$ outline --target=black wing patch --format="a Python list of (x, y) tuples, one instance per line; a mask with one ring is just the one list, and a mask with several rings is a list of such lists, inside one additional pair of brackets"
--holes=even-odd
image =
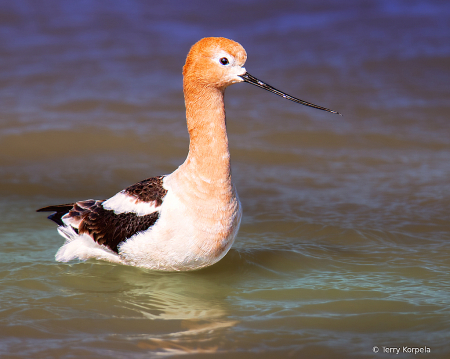
[[(155, 212), (143, 216), (139, 216), (134, 213), (125, 213), (115, 214), (114, 211), (104, 209), (102, 205), (102, 201), (97, 201), (95, 205), (83, 212), (78, 211), (77, 205), (74, 206), (74, 210), (78, 212), (83, 218), (78, 228), (79, 234), (88, 233), (98, 244), (105, 245), (118, 254), (118, 245), (138, 232), (145, 231), (155, 223), (159, 217), (159, 212)], [(68, 213), (71, 214), (73, 210)]]
[[(159, 213), (158, 211), (142, 216), (128, 212), (117, 214), (112, 210), (108, 210), (103, 207), (104, 200), (87, 200), (69, 204), (50, 206), (39, 209), (38, 212), (50, 211), (55, 212), (48, 217), (60, 226), (65, 225), (61, 218), (67, 219), (75, 225), (74, 228), (79, 234), (85, 233), (90, 235), (96, 243), (106, 246), (118, 254), (118, 245), (135, 234), (146, 230), (152, 226), (159, 218)], [(129, 187), (123, 191), (127, 194), (131, 195), (142, 201), (154, 202), (159, 206), (167, 192), (162, 185), (163, 176), (147, 179)]]
[(167, 191), (163, 186), (163, 180), (164, 176), (160, 176), (158, 177), (153, 177), (139, 182), (125, 189), (123, 192), (138, 199), (139, 201), (148, 202), (155, 202), (157, 206), (160, 206), (165, 195), (166, 195)]
[(66, 204), (49, 206), (38, 209), (37, 212), (56, 212), (48, 216), (49, 220), (50, 219), (60, 226), (64, 225), (61, 218), (71, 210), (75, 204), (76, 203), (72, 203), (70, 204)]

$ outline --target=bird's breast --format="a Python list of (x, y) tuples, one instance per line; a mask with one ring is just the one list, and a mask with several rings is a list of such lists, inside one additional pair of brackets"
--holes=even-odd
[(241, 206), (236, 192), (233, 185), (226, 189), (221, 186), (214, 191), (209, 185), (202, 189), (197, 186), (196, 191), (188, 187), (189, 181), (178, 181), (170, 175), (164, 178), (164, 188), (168, 191), (160, 208), (160, 217), (152, 228), (131, 238), (121, 248), (121, 253), (127, 261), (137, 265), (155, 269), (170, 270), (190, 270), (197, 269), (211, 265), (222, 259), (231, 247), (237, 234), (241, 219)]
[(228, 243), (235, 235), (239, 226), (241, 217), (241, 205), (236, 190), (231, 182), (212, 183), (205, 181), (196, 181), (194, 186), (188, 186), (192, 182), (185, 179), (180, 182), (169, 178), (166, 185), (168, 192), (172, 192), (173, 197), (168, 199), (173, 201), (173, 206), (167, 206), (168, 211), (173, 211), (186, 220), (179, 222), (183, 229), (184, 233), (191, 233), (194, 238), (197, 242), (197, 247), (200, 252), (219, 253), (228, 246)]

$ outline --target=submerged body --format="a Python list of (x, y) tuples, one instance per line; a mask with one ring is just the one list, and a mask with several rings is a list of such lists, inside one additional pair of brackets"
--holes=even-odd
[(190, 50), (183, 71), (183, 88), (185, 97), (187, 125), (190, 137), (189, 153), (184, 163), (170, 175), (150, 178), (129, 187), (107, 200), (89, 200), (63, 205), (45, 207), (39, 210), (55, 212), (48, 217), (59, 225), (58, 231), (67, 240), (55, 255), (58, 261), (94, 258), (158, 270), (179, 271), (199, 269), (213, 264), (220, 260), (230, 249), (238, 232), (242, 214), (241, 207), (236, 190), (232, 182), (224, 106), (224, 92), (226, 87), (236, 82), (247, 82), (268, 90), (292, 101), (331, 112), (336, 112), (292, 97), (268, 85), (248, 74), (243, 66), (247, 56), (241, 45), (225, 38), (205, 38), (196, 43)]
[[(84, 201), (73, 204), (67, 213), (61, 217), (61, 225), (58, 229), (59, 233), (66, 238), (66, 242), (56, 254), (56, 260), (64, 262), (77, 259), (96, 258), (124, 264), (144, 267), (157, 270), (174, 271), (183, 271), (197, 269), (214, 264), (226, 254), (232, 245), (238, 230), (241, 218), (241, 207), (234, 187), (231, 183), (219, 184), (215, 183), (205, 186), (199, 183), (197, 188), (202, 190), (194, 195), (188, 182), (199, 181), (184, 170), (182, 165), (176, 172), (164, 177), (150, 178), (120, 192), (107, 201)], [(154, 199), (146, 199), (144, 193), (149, 189), (163, 194), (159, 197)], [(133, 193), (134, 187), (142, 184), (142, 192)], [(219, 198), (211, 193), (220, 193)]]

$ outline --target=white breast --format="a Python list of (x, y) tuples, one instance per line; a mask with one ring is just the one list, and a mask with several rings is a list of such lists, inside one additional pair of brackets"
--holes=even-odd
[(164, 187), (168, 190), (160, 209), (160, 217), (153, 227), (144, 232), (139, 233), (130, 238), (120, 246), (119, 252), (124, 261), (130, 264), (155, 269), (181, 271), (198, 269), (212, 264), (220, 260), (228, 251), (232, 245), (239, 228), (241, 217), (241, 208), (239, 200), (235, 192), (232, 198), (223, 203), (214, 198), (204, 201), (195, 201), (183, 187), (171, 175), (164, 178)]

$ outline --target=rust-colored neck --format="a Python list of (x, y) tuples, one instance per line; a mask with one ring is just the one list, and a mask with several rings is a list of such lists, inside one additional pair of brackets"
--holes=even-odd
[(222, 183), (227, 182), (231, 184), (230, 158), (226, 128), (226, 124), (224, 104), (224, 90), (195, 81), (191, 78), (185, 76), (184, 83), (184, 89), (187, 121), (187, 125), (190, 137), (189, 153), (183, 167), (188, 171), (200, 177), (200, 179), (209, 183)]

